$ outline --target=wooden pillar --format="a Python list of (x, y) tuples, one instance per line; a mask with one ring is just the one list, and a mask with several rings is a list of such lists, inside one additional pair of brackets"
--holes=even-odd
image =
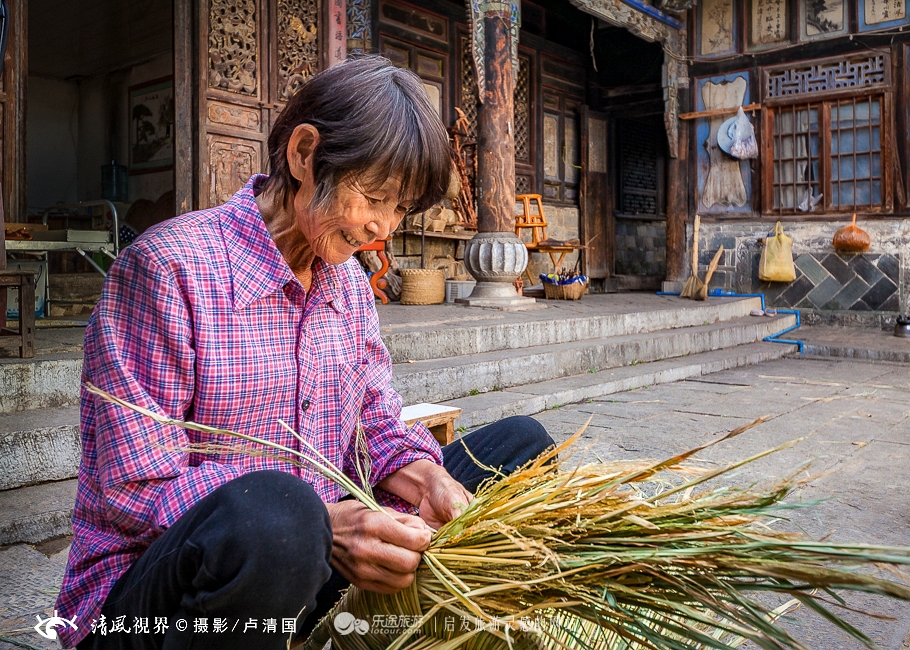
[(514, 106), (510, 24), (512, 20), (509, 3), (490, 2), (485, 5), (483, 13), (485, 42), (484, 55), (485, 88), (478, 121), (478, 177), (477, 182), (478, 232), (514, 232), (515, 179), (513, 117)]
[(6, 220), (10, 222), (25, 222), (27, 213), (26, 136), (26, 87), (28, 71), (27, 44), (27, 0), (19, 0), (8, 3), (9, 34), (3, 74), (0, 78), (0, 139), (2, 154), (0, 165), (0, 183), (3, 193), (1, 198), (6, 212)]
[[(689, 194), (690, 190), (688, 174), (689, 134), (691, 126), (685, 122), (679, 128), (678, 157), (669, 159), (667, 178), (666, 260), (666, 281), (671, 282), (680, 282), (685, 280), (687, 276), (685, 260), (687, 244), (686, 239), (686, 224), (688, 216)], [(680, 89), (680, 106), (687, 106), (688, 91)]]

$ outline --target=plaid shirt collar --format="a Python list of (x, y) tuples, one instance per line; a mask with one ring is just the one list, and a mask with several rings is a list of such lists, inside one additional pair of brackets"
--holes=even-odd
[[(229, 264), (232, 284), (233, 307), (235, 311), (243, 310), (262, 298), (282, 289), (289, 283), (295, 284), (298, 290), (302, 292), (302, 287), (273, 241), (255, 201), (255, 196), (267, 176), (254, 174), (226, 205), (227, 209), (220, 211), (220, 225)], [(312, 285), (307, 301), (308, 305), (314, 305), (324, 302), (329, 304), (339, 313), (347, 313), (349, 306), (341, 288), (342, 283), (337, 269), (318, 258), (314, 264)]]

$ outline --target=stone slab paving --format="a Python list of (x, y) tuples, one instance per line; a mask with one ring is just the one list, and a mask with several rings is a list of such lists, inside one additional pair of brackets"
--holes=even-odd
[[(563, 440), (593, 417), (577, 449), (578, 458), (661, 458), (704, 443), (762, 414), (772, 418), (741, 436), (705, 451), (700, 457), (707, 463), (724, 464), (805, 435), (808, 440), (739, 470), (735, 480), (739, 484), (786, 476), (813, 461), (807, 472), (808, 481), (792, 498), (796, 501), (821, 503), (793, 513), (791, 523), (817, 538), (829, 534), (836, 540), (892, 545), (910, 545), (910, 365), (842, 359), (788, 358), (663, 385), (652, 386), (548, 410), (535, 415), (557, 440)], [(66, 549), (45, 555), (25, 544), (0, 549), (0, 635), (24, 629), (14, 637), (40, 647), (56, 647), (31, 631), (37, 613), (50, 614), (65, 562)], [(879, 598), (851, 595), (846, 599), (851, 607), (891, 616), (882, 620), (848, 612), (844, 617), (865, 631), (886, 650), (910, 650), (910, 606)], [(860, 646), (810, 613), (800, 609), (785, 622), (809, 647), (819, 650), (857, 650)], [(0, 642), (0, 650), (11, 650), (14, 646)]]
[[(793, 512), (790, 524), (817, 538), (830, 534), (834, 540), (890, 545), (910, 545), (910, 365), (837, 359), (788, 358), (672, 384), (639, 389), (537, 414), (557, 440), (563, 440), (592, 415), (591, 427), (578, 446), (586, 458), (662, 458), (706, 442), (760, 415), (771, 415), (771, 419), (740, 436), (703, 452), (699, 457), (711, 463), (724, 464), (807, 435), (807, 440), (789, 449), (760, 460), (739, 470), (731, 481), (744, 484), (787, 476), (812, 461), (804, 475), (809, 482), (792, 496), (791, 500), (820, 504)], [(848, 612), (843, 617), (860, 628), (884, 648), (898, 650), (910, 649), (910, 606), (873, 596), (851, 595), (845, 598), (851, 607), (892, 617), (879, 619)], [(853, 650), (862, 647), (810, 612), (798, 610), (785, 623), (808, 647), (823, 650)]]
[[(48, 556), (28, 545), (17, 545), (0, 548), (0, 634), (42, 648), (60, 648), (56, 641), (44, 639), (33, 629), (37, 622), (36, 615), (40, 614), (43, 620), (53, 613), (53, 607), (62, 579), (69, 547), (59, 548), (59, 544), (48, 549)], [(0, 641), (0, 650), (11, 650), (17, 646)]]
[(806, 354), (836, 357), (856, 358), (910, 363), (910, 339), (894, 337), (893, 332), (864, 328), (813, 326), (800, 328), (799, 333), (806, 344)]

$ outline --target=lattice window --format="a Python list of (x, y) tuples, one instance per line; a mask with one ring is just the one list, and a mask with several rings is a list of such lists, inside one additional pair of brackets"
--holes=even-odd
[(465, 114), (469, 123), (469, 136), (476, 141), (477, 131), (478, 103), (478, 92), (471, 49), (471, 42), (469, 36), (461, 36), (460, 62), (461, 74), (461, 109)]
[(531, 193), (534, 191), (532, 187), (533, 180), (530, 175), (516, 174), (516, 194), (524, 194)]
[(875, 95), (834, 100), (804, 105), (780, 107), (772, 109), (772, 160), (773, 168), (771, 206), (779, 214), (786, 213), (876, 211), (886, 208), (890, 202), (884, 172), (891, 152), (885, 146), (884, 95)]
[(876, 52), (870, 55), (836, 59), (830, 59), (812, 64), (784, 68), (776, 67), (768, 70), (766, 74), (765, 95), (767, 99), (792, 97), (838, 90), (880, 86), (886, 86), (889, 82), (889, 65), (887, 55), (883, 52)]
[(278, 0), (277, 11), (277, 37), (278, 59), (279, 97), (283, 102), (289, 100), (301, 86), (306, 78), (319, 70), (318, 16), (318, 0)]
[[(890, 62), (888, 55), (879, 51), (849, 58), (831, 59), (786, 69), (776, 67), (766, 72), (765, 163), (763, 202), (765, 211), (776, 214), (791, 214), (862, 211), (867, 212), (886, 211), (892, 208), (891, 179), (884, 171), (890, 169), (892, 152), (889, 142), (887, 113), (891, 110), (891, 95), (888, 91)], [(850, 88), (856, 91), (845, 95)]]
[(662, 178), (661, 167), (663, 163), (658, 132), (650, 125), (624, 120), (619, 123), (617, 128), (619, 157), (618, 169), (619, 177), (619, 199), (616, 212), (622, 216), (658, 217), (664, 214), (662, 203)]
[(529, 71), (529, 60), (525, 57), (519, 57), (519, 63), (518, 76), (514, 96), (514, 136), (515, 156), (516, 160), (531, 162), (530, 122), (530, 94)]
[(774, 117), (773, 164), (773, 208), (778, 211), (794, 211), (801, 202), (805, 202), (806, 208), (823, 193), (821, 187), (819, 116), (820, 112), (820, 105), (809, 105), (800, 107), (784, 107), (778, 110)]

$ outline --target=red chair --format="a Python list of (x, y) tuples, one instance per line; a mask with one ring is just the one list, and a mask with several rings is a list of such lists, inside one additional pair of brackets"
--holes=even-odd
[(375, 296), (381, 300), (382, 304), (388, 304), (389, 300), (384, 290), (387, 288), (388, 284), (384, 277), (389, 268), (389, 262), (386, 253), (386, 242), (391, 241), (391, 236), (387, 239), (383, 240), (375, 240), (373, 243), (365, 244), (358, 248), (358, 251), (375, 251), (382, 265), (379, 271), (374, 273), (371, 277), (369, 282)]

